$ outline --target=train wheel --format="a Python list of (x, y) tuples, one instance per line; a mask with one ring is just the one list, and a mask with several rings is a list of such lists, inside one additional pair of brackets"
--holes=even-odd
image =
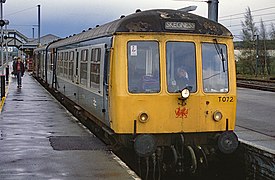
[(194, 150), (191, 146), (187, 146), (187, 147), (190, 157), (191, 162), (189, 166), (189, 171), (193, 174), (195, 174), (196, 171), (198, 166), (197, 164), (197, 160), (196, 155)]
[(204, 173), (208, 166), (208, 161), (205, 150), (200, 146), (198, 145), (199, 146), (194, 146), (192, 147), (195, 154), (195, 159), (193, 159), (193, 164), (195, 163), (194, 161), (196, 158), (196, 170), (195, 172), (191, 172), (196, 176), (200, 176)]
[(206, 154), (204, 150), (201, 146), (197, 146), (197, 153), (199, 157), (199, 159), (198, 159), (200, 164), (202, 164), (203, 168), (207, 168), (208, 166), (208, 162)]

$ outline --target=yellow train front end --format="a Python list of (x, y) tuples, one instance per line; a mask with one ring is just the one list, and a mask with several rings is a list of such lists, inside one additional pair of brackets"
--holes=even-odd
[[(236, 149), (237, 143), (236, 135), (232, 131), (234, 130), (236, 118), (236, 83), (235, 64), (232, 38), (228, 37), (206, 36), (187, 34), (160, 33), (144, 34), (136, 33), (118, 34), (113, 38), (113, 46), (111, 66), (110, 97), (110, 113), (111, 127), (118, 135), (132, 135), (138, 142), (138, 136), (142, 134), (142, 138), (149, 139), (148, 142), (153, 143), (152, 150), (159, 146), (169, 145), (173, 144), (173, 135), (184, 139), (182, 143), (189, 145), (208, 145), (212, 140), (217, 141), (220, 139), (218, 145), (221, 150), (226, 153), (232, 152)], [(189, 97), (182, 97), (181, 93), (183, 89), (188, 89)], [(182, 79), (178, 79), (181, 72), (183, 75)], [(147, 153), (141, 152), (141, 156)], [(147, 137), (152, 136), (153, 140)]]

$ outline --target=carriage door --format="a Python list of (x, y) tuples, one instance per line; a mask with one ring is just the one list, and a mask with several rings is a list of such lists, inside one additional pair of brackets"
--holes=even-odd
[(105, 60), (106, 62), (105, 54), (106, 49), (105, 44), (98, 44), (100, 45), (93, 46), (91, 51), (90, 72), (90, 87), (95, 94), (94, 104), (96, 104), (96, 108), (101, 108), (97, 111), (101, 113), (99, 115), (101, 119), (104, 119), (105, 124), (109, 124), (108, 113), (108, 97), (107, 93), (108, 89), (107, 90), (108, 86), (107, 82)]
[(58, 58), (58, 54), (56, 49), (53, 49), (52, 52), (52, 57), (53, 67), (52, 65), (53, 69), (53, 75), (51, 81), (52, 88), (53, 88), (57, 89), (58, 85), (57, 87), (57, 75), (58, 71), (57, 73), (58, 69), (57, 70), (58, 61), (57, 63)]
[(74, 67), (73, 78), (73, 82), (77, 84), (79, 84), (79, 72), (80, 74), (79, 69), (79, 61), (80, 55), (79, 57), (80, 53), (80, 50), (78, 49), (76, 49), (76, 54), (74, 64), (75, 69)]
[(52, 84), (53, 76), (53, 64), (54, 54), (54, 50), (50, 51), (52, 52), (48, 52), (47, 59), (47, 82), (48, 84)]

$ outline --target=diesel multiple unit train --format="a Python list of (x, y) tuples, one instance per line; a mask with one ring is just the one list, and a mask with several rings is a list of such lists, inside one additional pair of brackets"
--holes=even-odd
[(89, 119), (99, 126), (104, 133), (116, 144), (134, 149), (138, 157), (149, 160), (148, 166), (153, 165), (164, 171), (170, 168), (178, 172), (187, 172), (195, 173), (199, 168), (207, 165), (212, 155), (221, 153), (229, 154), (235, 151), (238, 145), (238, 139), (234, 133), (236, 110), (236, 79), (233, 40), (232, 34), (221, 24), (193, 14), (174, 10), (160, 9), (156, 10), (139, 11), (111, 22), (53, 42), (38, 48), (34, 51), (34, 76), (41, 80), (51, 89), (73, 102), (76, 112), (84, 111), (89, 115)]

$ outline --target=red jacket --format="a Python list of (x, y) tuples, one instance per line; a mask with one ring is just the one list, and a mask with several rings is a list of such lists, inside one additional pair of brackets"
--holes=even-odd
[[(25, 70), (25, 69), (24, 65), (22, 61), (20, 61), (20, 70), (22, 74), (23, 77)], [(17, 74), (17, 66), (19, 62), (17, 61), (16, 61), (13, 66), (13, 70), (14, 74)]]

